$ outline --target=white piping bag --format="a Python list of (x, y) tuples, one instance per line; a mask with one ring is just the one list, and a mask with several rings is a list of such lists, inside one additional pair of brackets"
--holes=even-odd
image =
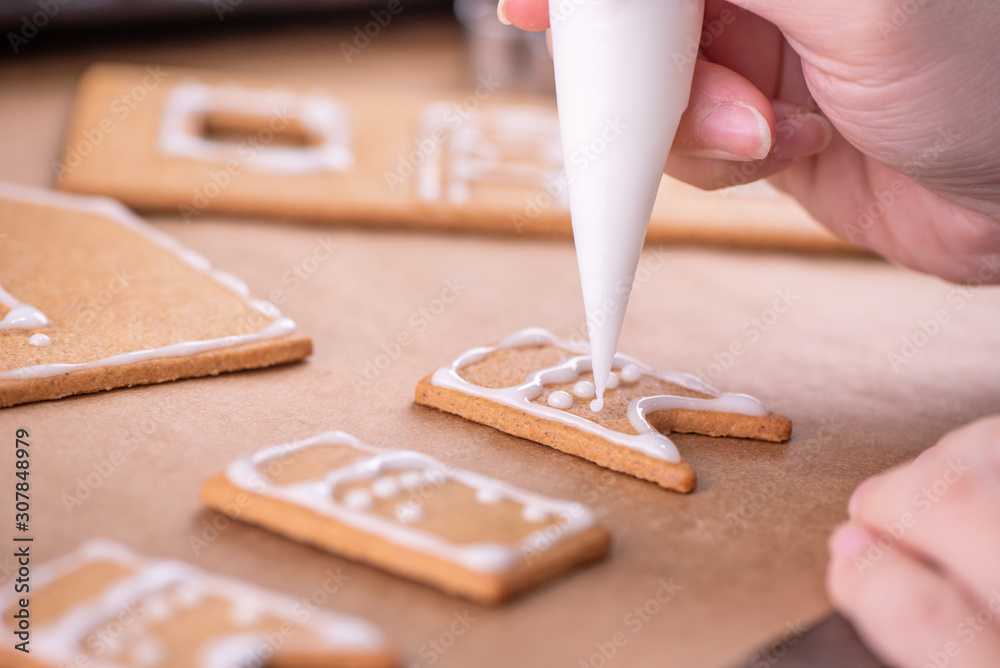
[(688, 103), (704, 12), (703, 0), (550, 0), (550, 17), (558, 112), (567, 175), (570, 209), (590, 341), (597, 398), (590, 404), (593, 411), (601, 410), (634, 277), (660, 179), (681, 117)]

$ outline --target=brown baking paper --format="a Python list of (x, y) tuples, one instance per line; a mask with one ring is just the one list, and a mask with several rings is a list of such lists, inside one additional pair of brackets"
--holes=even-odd
[[(31, 555), (37, 564), (96, 536), (118, 539), (144, 554), (179, 559), (370, 620), (385, 629), (406, 666), (728, 666), (773, 637), (811, 623), (829, 610), (823, 589), (827, 534), (844, 516), (848, 493), (866, 476), (915, 455), (950, 429), (1000, 408), (1000, 294), (994, 289), (968, 291), (873, 260), (662, 248), (649, 249), (643, 259), (619, 350), (659, 368), (696, 372), (722, 389), (751, 393), (795, 422), (791, 441), (783, 444), (677, 435), (678, 446), (700, 475), (697, 491), (684, 496), (411, 402), (415, 382), (459, 353), (535, 324), (562, 336), (580, 336), (584, 318), (573, 249), (569, 242), (267, 225), (206, 217), (194, 223), (154, 218), (154, 224), (246, 281), (255, 295), (270, 299), (314, 337), (315, 353), (306, 363), (37, 403), (0, 411), (0, 522), (13, 532), (14, 432), (21, 426), (31, 433)], [(486, 609), (203, 510), (196, 496), (203, 481), (235, 457), (328, 429), (343, 429), (372, 444), (411, 448), (541, 493), (591, 504), (615, 536), (611, 556), (498, 609)], [(43, 56), (5, 65), (0, 108), (0, 176), (31, 185), (48, 184), (76, 77), (91, 58), (234, 68), (330, 81), (334, 73), (356, 82), (383, 70), (390, 85), (454, 86), (462, 80), (456, 34), (404, 16), (348, 67), (335, 47), (354, 28), (273, 31), (205, 46), (137, 43)], [(0, 550), (0, 588), (13, 586), (13, 549)], [(390, 48), (392, 29), (398, 30), (403, 57)], [(941, 311), (948, 321), (935, 329), (930, 323)]]

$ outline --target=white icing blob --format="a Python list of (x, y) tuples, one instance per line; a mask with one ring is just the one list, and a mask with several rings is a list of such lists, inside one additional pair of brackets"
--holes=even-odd
[(0, 329), (36, 329), (46, 326), (49, 322), (47, 318), (41, 311), (34, 307), (27, 304), (21, 304), (11, 309), (0, 322)]
[(359, 487), (351, 490), (345, 494), (343, 502), (347, 507), (353, 510), (366, 510), (372, 507), (374, 503), (374, 499), (368, 490)]
[(48, 325), (49, 321), (45, 314), (35, 307), (20, 301), (8, 292), (0, 284), (0, 304), (10, 309), (0, 322), (0, 329), (37, 329)]
[(395, 509), (395, 513), (397, 518), (401, 523), (406, 524), (418, 521), (424, 518), (425, 515), (423, 509), (418, 505), (414, 503), (406, 503), (404, 504), (398, 504)]
[(411, 490), (419, 488), (422, 485), (429, 481), (420, 471), (404, 471), (398, 478), (400, 486), (406, 490)]
[[(533, 534), (516, 544), (483, 543), (475, 544), (456, 544), (433, 532), (408, 524), (399, 517), (400, 508), (411, 504), (397, 504), (395, 520), (351, 506), (346, 500), (338, 504), (336, 490), (341, 485), (369, 484), (398, 471), (422, 470), (424, 479), (440, 486), (450, 479), (473, 489), (480, 503), (493, 503), (506, 497), (525, 506), (533, 507), (550, 514), (569, 517), (559, 539), (573, 535), (593, 525), (594, 519), (588, 510), (578, 505), (534, 494), (473, 472), (447, 468), (440, 462), (420, 453), (400, 450), (377, 450), (342, 432), (327, 432), (299, 442), (270, 448), (232, 462), (225, 472), (229, 480), (240, 488), (307, 508), (318, 514), (407, 548), (425, 553), (475, 571), (494, 572), (509, 569), (521, 559), (521, 550), (538, 538)], [(347, 445), (373, 454), (332, 471), (318, 484), (313, 481), (280, 486), (265, 482), (262, 490), (257, 468), (269, 460), (325, 443)]]
[(619, 385), (619, 378), (617, 374), (611, 373), (609, 376), (606, 386), (606, 389), (616, 389)]
[(476, 497), (479, 502), (488, 505), (498, 504), (503, 498), (502, 494), (497, 489), (486, 487), (479, 489), (476, 493)]
[(45, 347), (50, 346), (52, 342), (50, 338), (46, 335), (41, 333), (37, 333), (29, 337), (29, 344), (40, 347)]
[(641, 379), (642, 373), (639, 367), (634, 364), (627, 364), (621, 369), (620, 374), (621, 380), (627, 383), (635, 383)]
[(594, 398), (596, 393), (594, 384), (588, 381), (578, 381), (573, 388), (573, 395), (582, 399), (590, 399)]
[(373, 493), (380, 498), (390, 498), (396, 496), (400, 493), (400, 487), (395, 477), (391, 476), (383, 476), (374, 480), (371, 485)]
[(166, 655), (164, 648), (158, 643), (151, 639), (147, 639), (137, 643), (129, 649), (129, 653), (131, 660), (139, 665), (148, 666), (153, 666), (162, 662)]
[[(675, 372), (658, 372), (634, 359), (620, 354), (614, 355), (613, 366), (623, 381), (633, 383), (647, 375), (708, 395), (708, 399), (693, 399), (668, 395), (640, 398), (632, 401), (628, 408), (628, 419), (639, 434), (624, 434), (601, 426), (595, 422), (554, 407), (541, 405), (532, 401), (542, 393), (544, 385), (575, 382), (581, 374), (592, 370), (592, 359), (584, 354), (570, 357), (551, 367), (533, 372), (521, 385), (504, 388), (487, 388), (474, 385), (461, 377), (460, 370), (498, 350), (539, 345), (554, 345), (572, 351), (585, 352), (585, 348), (558, 339), (551, 333), (539, 328), (529, 328), (509, 336), (496, 346), (476, 348), (462, 354), (450, 364), (440, 368), (432, 375), (432, 383), (437, 386), (484, 398), (538, 417), (555, 421), (598, 436), (614, 444), (630, 448), (657, 459), (678, 463), (682, 459), (673, 442), (649, 424), (646, 415), (655, 411), (676, 408), (734, 413), (755, 416), (765, 416), (769, 412), (759, 401), (746, 395), (724, 394), (692, 375)], [(601, 410), (603, 399), (595, 399), (591, 404), (591, 410)]]
[(571, 408), (573, 404), (573, 397), (568, 393), (562, 390), (553, 392), (548, 396), (547, 401), (548, 406), (563, 410)]
[(522, 508), (522, 517), (527, 521), (533, 523), (539, 523), (548, 519), (549, 513), (543, 508), (529, 505)]

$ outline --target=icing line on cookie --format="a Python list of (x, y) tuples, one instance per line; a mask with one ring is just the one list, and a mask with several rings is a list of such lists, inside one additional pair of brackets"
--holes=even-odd
[[(451, 363), (434, 372), (431, 384), (495, 402), (547, 420), (552, 420), (600, 437), (612, 443), (635, 450), (654, 458), (674, 463), (681, 462), (680, 453), (670, 439), (650, 425), (647, 416), (653, 412), (672, 409), (684, 409), (733, 413), (754, 416), (766, 416), (769, 411), (756, 399), (745, 394), (723, 393), (690, 374), (678, 372), (660, 372), (626, 355), (616, 354), (612, 367), (622, 382), (635, 383), (645, 374), (711, 396), (711, 400), (664, 395), (637, 398), (630, 403), (626, 416), (638, 434), (623, 434), (562, 410), (566, 397), (559, 396), (554, 405), (543, 405), (532, 401), (542, 394), (544, 385), (576, 382), (581, 374), (592, 370), (592, 361), (587, 346), (559, 339), (542, 328), (528, 328), (515, 333), (494, 346), (475, 348), (465, 352)], [(578, 354), (548, 368), (535, 371), (520, 385), (504, 388), (484, 388), (465, 380), (459, 373), (462, 368), (482, 360), (499, 349), (528, 347), (535, 345), (553, 345)]]
[[(270, 448), (232, 462), (226, 469), (226, 475), (232, 483), (246, 490), (306, 507), (317, 513), (402, 546), (481, 572), (498, 572), (508, 569), (517, 563), (525, 549), (541, 550), (594, 524), (591, 512), (580, 504), (548, 498), (469, 471), (454, 469), (426, 455), (412, 451), (374, 449), (345, 432), (326, 432), (302, 441)], [(422, 476), (440, 486), (449, 478), (474, 489), (481, 504), (490, 504), (507, 498), (522, 505), (526, 517), (555, 516), (559, 521), (559, 534), (555, 540), (542, 528), (529, 535), (516, 545), (493, 543), (458, 545), (433, 533), (408, 525), (417, 518), (413, 508), (402, 511), (401, 524), (364, 510), (371, 505), (372, 499), (345, 498), (343, 504), (337, 501), (335, 494), (339, 486), (355, 482), (373, 481), (386, 474), (404, 468), (421, 470)], [(330, 472), (322, 479), (278, 486), (265, 480), (258, 468), (272, 460), (322, 444), (347, 445), (373, 454)], [(400, 476), (403, 486), (409, 483)]]
[[(250, 298), (247, 286), (232, 274), (213, 268), (207, 259), (184, 246), (174, 238), (146, 223), (117, 201), (107, 198), (72, 195), (0, 182), (0, 199), (30, 203), (40, 206), (83, 212), (100, 216), (144, 237), (171, 253), (188, 266), (208, 276), (216, 282), (243, 299), (250, 309), (275, 320), (261, 331), (200, 341), (179, 342), (147, 350), (130, 351), (102, 359), (73, 364), (46, 364), (0, 372), (0, 379), (21, 379), (47, 377), (87, 368), (121, 365), (149, 359), (174, 356), (183, 356), (282, 336), (296, 331), (295, 322), (283, 317), (271, 303)], [(0, 300), (16, 300), (5, 291)]]
[[(76, 665), (76, 659), (84, 653), (84, 641), (98, 626), (112, 622), (125, 611), (139, 610), (116, 639), (120, 643), (139, 636), (138, 649), (150, 656), (166, 657), (165, 648), (151, 638), (142, 638), (147, 625), (169, 617), (177, 609), (194, 605), (208, 597), (218, 597), (230, 603), (230, 621), (237, 626), (251, 626), (266, 614), (297, 627), (302, 626), (316, 633), (325, 650), (349, 652), (372, 652), (385, 648), (382, 632), (364, 620), (324, 610), (314, 610), (305, 624), (296, 619), (297, 602), (291, 598), (238, 581), (208, 573), (186, 563), (142, 558), (119, 543), (95, 538), (83, 544), (77, 550), (41, 565), (31, 574), (36, 592), (91, 562), (113, 562), (133, 571), (114, 582), (96, 596), (78, 603), (57, 619), (34, 628), (33, 649), (42, 660), (59, 665)], [(229, 652), (220, 650), (216, 644), (235, 637), (241, 649), (258, 652), (268, 645), (262, 634), (239, 631), (207, 644), (198, 668), (232, 668), (239, 663), (222, 660), (233, 657)], [(87, 657), (90, 665), (96, 668), (114, 668), (120, 664), (97, 657)], [(5, 609), (15, 602), (12, 594), (5, 593), (0, 598), (0, 608)]]
[[(324, 171), (346, 171), (353, 166), (354, 160), (350, 144), (350, 129), (347, 111), (336, 99), (322, 92), (301, 94), (285, 88), (252, 89), (232, 82), (212, 85), (190, 78), (179, 83), (169, 92), (163, 104), (159, 143), (163, 153), (212, 162), (236, 161), (241, 165), (257, 170), (293, 173)], [(201, 136), (198, 130), (205, 115), (212, 111), (253, 114), (268, 120), (269, 126), (260, 130), (256, 142), (245, 141), (241, 144), (216, 141)], [(264, 131), (269, 132), (273, 143), (276, 126), (291, 120), (297, 120), (307, 132), (319, 139), (318, 145), (302, 147), (275, 145), (265, 141)]]

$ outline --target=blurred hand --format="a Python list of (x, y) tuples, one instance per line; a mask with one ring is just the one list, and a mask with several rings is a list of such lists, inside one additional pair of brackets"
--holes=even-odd
[[(992, 0), (956, 0), (952, 2), (857, 0), (706, 0), (706, 16), (690, 105), (683, 119), (665, 172), (706, 190), (736, 185), (766, 177), (799, 200), (818, 219), (844, 238), (910, 267), (958, 282), (1000, 283), (1000, 47), (1000, 4)], [(549, 27), (547, 0), (501, 0), (500, 17), (530, 31)], [(582, 0), (561, 0), (569, 6)]]
[(898, 668), (922, 668), (927, 665), (954, 668), (992, 668), (1000, 665), (1000, 415), (952, 432), (914, 461), (862, 483), (852, 496), (849, 509), (850, 521), (833, 534), (827, 588), (834, 605), (853, 621), (867, 641), (887, 661)]

